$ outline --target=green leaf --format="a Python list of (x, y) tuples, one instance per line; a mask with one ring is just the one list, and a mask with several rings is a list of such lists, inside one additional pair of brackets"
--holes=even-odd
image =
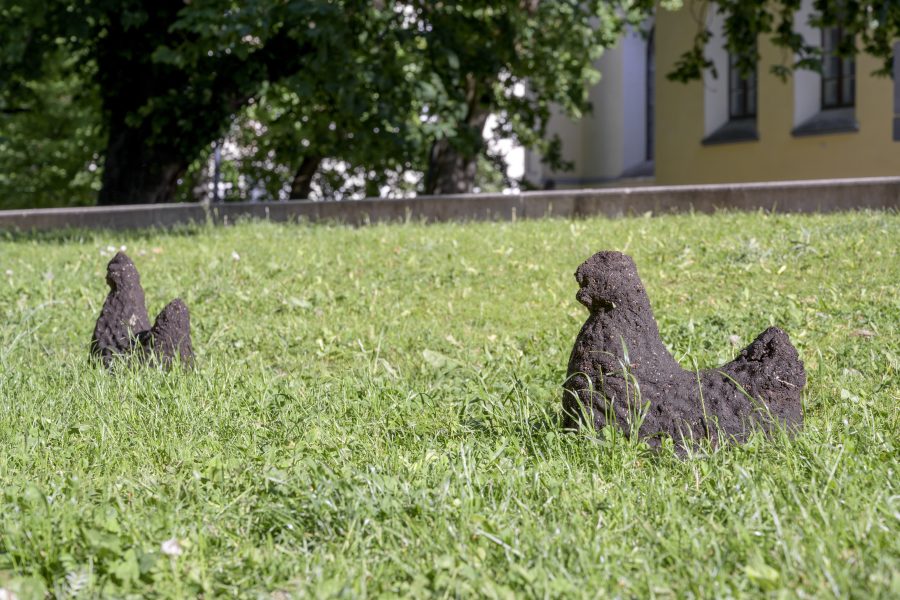
[(425, 361), (433, 368), (438, 369), (457, 364), (453, 359), (439, 352), (428, 349), (422, 350), (422, 355)]
[(133, 547), (124, 553), (121, 559), (113, 564), (111, 571), (123, 584), (129, 584), (137, 581), (141, 573), (141, 569)]
[(778, 571), (764, 562), (760, 559), (751, 564), (744, 567), (744, 571), (748, 578), (757, 585), (765, 589), (770, 589), (776, 586), (780, 579), (780, 575)]

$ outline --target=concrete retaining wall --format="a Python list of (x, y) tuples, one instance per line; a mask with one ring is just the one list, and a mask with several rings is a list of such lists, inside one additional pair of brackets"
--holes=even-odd
[(191, 223), (229, 224), (240, 218), (255, 218), (276, 221), (327, 221), (358, 225), (376, 222), (415, 220), (430, 222), (556, 217), (577, 218), (597, 215), (611, 217), (692, 211), (711, 212), (722, 210), (793, 212), (829, 212), (865, 209), (900, 209), (900, 177), (878, 178), (740, 184), (543, 191), (510, 195), (492, 194), (324, 202), (298, 201), (264, 203), (184, 204), (150, 205), (0, 211), (0, 230), (39, 231), (73, 228), (127, 229), (172, 226)]

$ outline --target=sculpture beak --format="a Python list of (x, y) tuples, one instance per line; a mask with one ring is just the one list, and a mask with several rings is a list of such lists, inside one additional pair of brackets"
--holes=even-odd
[(589, 291), (588, 291), (587, 287), (581, 287), (576, 294), (576, 300), (585, 306), (590, 309), (592, 304)]

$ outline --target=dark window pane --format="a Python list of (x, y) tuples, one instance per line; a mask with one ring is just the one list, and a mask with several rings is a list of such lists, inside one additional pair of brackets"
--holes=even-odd
[(840, 41), (841, 32), (840, 28), (831, 28), (826, 30), (824, 38), (824, 50), (828, 53), (833, 53), (837, 48)]
[(738, 88), (732, 92), (731, 97), (730, 113), (732, 117), (739, 117), (744, 115), (744, 93), (742, 89)]
[(833, 55), (826, 55), (823, 59), (823, 76), (827, 78), (837, 77), (840, 70), (840, 59)]
[(822, 35), (822, 73), (821, 104), (823, 108), (849, 107), (855, 105), (855, 59), (851, 57), (844, 57), (837, 54), (838, 48), (842, 42), (848, 42), (849, 38), (840, 27), (823, 30)]
[(847, 77), (842, 80), (842, 87), (841, 92), (842, 100), (844, 105), (852, 105), (855, 101), (855, 82), (854, 78)]
[(652, 28), (649, 34), (646, 51), (645, 94), (646, 92), (645, 105), (646, 135), (645, 136), (645, 158), (652, 161), (654, 157), (654, 123), (655, 101), (655, 87), (654, 83), (655, 71), (655, 54), (654, 31)]
[(833, 107), (838, 105), (838, 81), (835, 79), (823, 80), (823, 95), (822, 102), (824, 107)]
[(729, 54), (729, 117), (733, 119), (746, 118), (756, 116), (756, 73), (755, 69), (745, 76), (741, 72), (738, 66), (738, 56)]

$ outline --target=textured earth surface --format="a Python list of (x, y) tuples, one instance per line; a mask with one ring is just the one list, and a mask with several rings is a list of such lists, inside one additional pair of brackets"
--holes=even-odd
[(132, 260), (123, 252), (118, 252), (108, 264), (106, 280), (110, 289), (95, 326), (91, 342), (91, 356), (100, 359), (108, 369), (117, 357), (136, 357), (145, 361), (156, 362), (166, 367), (171, 366), (177, 356), (182, 365), (189, 366), (193, 364), (193, 351), (191, 341), (189, 311), (182, 300), (176, 298), (162, 310), (151, 328), (139, 274)]
[(696, 372), (683, 369), (662, 343), (647, 294), (631, 257), (617, 252), (599, 252), (582, 264), (575, 273), (580, 289), (576, 298), (589, 309), (590, 315), (578, 335), (570, 358), (563, 400), (565, 427), (575, 429), (588, 422), (598, 430), (613, 422), (628, 435), (636, 433), (658, 447), (662, 436), (670, 436), (682, 449), (695, 445), (700, 439), (709, 438), (714, 446), (729, 438), (742, 443), (755, 428), (768, 432), (778, 423), (791, 431), (801, 427), (803, 420), (801, 393), (806, 381), (804, 367), (786, 333), (774, 327), (765, 330), (732, 361), (718, 368)]

